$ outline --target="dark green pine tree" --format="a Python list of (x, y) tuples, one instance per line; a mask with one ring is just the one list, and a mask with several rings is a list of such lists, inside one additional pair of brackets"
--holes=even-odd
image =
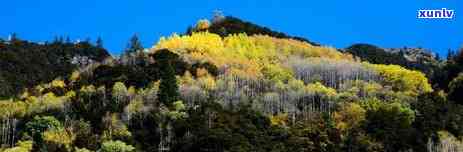
[(125, 50), (125, 54), (127, 54), (127, 55), (144, 49), (141, 42), (140, 41), (137, 34), (134, 34), (130, 40), (130, 41), (126, 49)]
[(98, 37), (96, 41), (96, 47), (99, 48), (103, 48), (103, 41), (101, 37)]
[(440, 54), (438, 53), (436, 53), (434, 57), (435, 60), (440, 61), (441, 61)]
[(177, 101), (180, 95), (178, 91), (178, 87), (174, 69), (171, 64), (169, 60), (165, 59), (160, 61), (161, 70), (160, 83), (159, 89), (158, 96), (159, 101), (170, 107), (172, 106), (173, 102)]
[(463, 73), (460, 73), (459, 75), (450, 82), (449, 87), (448, 99), (457, 103), (463, 105), (463, 100), (462, 102), (463, 96)]
[(454, 57), (455, 56), (455, 52), (450, 49), (448, 49), (447, 54), (447, 60), (452, 60)]
[(71, 44), (71, 41), (69, 36), (66, 36), (65, 44), (66, 43), (67, 44)]

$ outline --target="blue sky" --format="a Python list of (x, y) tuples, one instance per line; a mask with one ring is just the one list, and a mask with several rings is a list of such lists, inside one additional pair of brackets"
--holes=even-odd
[[(355, 43), (369, 43), (384, 47), (419, 47), (428, 48), (445, 55), (447, 50), (460, 48), (463, 44), (463, 22), (459, 15), (463, 10), (463, 0), (400, 0), (377, 1), (355, 0), (349, 1), (319, 0), (315, 1), (303, 0), (267, 0), (263, 1), (253, 0), (196, 0), (192, 1), (154, 0), (82, 0), (78, 1), (56, 0), (6, 0), (1, 2), (0, 9), (0, 37), (5, 38), (11, 33), (16, 32), (20, 38), (35, 41), (42, 41), (51, 40), (56, 36), (67, 35), (74, 39), (84, 39), (88, 37), (94, 40), (99, 36), (103, 38), (105, 47), (113, 54), (117, 54), (126, 47), (129, 38), (137, 32), (145, 47), (150, 47), (157, 42), (160, 36), (168, 36), (175, 32), (180, 33), (184, 32), (188, 26), (194, 24), (198, 19), (209, 18), (214, 10), (220, 10), (226, 15), (231, 15), (293, 35), (305, 37), (313, 41), (326, 45), (343, 48)], [(441, 8), (455, 9), (455, 19), (435, 19), (429, 20), (417, 19), (417, 9), (439, 9)]]

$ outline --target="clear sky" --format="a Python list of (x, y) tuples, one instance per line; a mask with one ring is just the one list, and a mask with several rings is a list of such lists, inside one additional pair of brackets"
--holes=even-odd
[[(74, 39), (84, 39), (88, 37), (94, 40), (100, 35), (104, 41), (105, 47), (109, 49), (112, 54), (117, 54), (124, 49), (131, 35), (137, 32), (145, 47), (150, 47), (158, 41), (159, 37), (184, 32), (188, 26), (194, 24), (198, 19), (209, 18), (214, 10), (221, 10), (224, 14), (233, 16), (293, 35), (305, 37), (312, 41), (339, 48), (343, 48), (355, 43), (369, 43), (384, 47), (420, 47), (427, 48), (445, 55), (447, 49), (456, 49), (463, 46), (463, 14), (463, 0), (388, 0), (384, 1), (372, 0), (279, 0), (267, 0), (263, 1), (253, 0), (196, 0), (192, 1), (156, 0), (81, 0), (77, 1), (65, 0), (3, 0), (0, 4), (0, 37), (5, 39), (11, 33), (16, 32), (20, 38), (35, 41), (51, 41), (56, 36), (67, 35)], [(437, 19), (429, 20), (417, 19), (417, 9), (439, 9), (441, 8), (455, 9), (455, 19)]]

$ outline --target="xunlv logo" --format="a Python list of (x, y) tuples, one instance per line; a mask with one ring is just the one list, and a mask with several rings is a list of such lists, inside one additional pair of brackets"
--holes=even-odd
[(418, 10), (418, 18), (445, 18), (450, 19), (454, 17), (455, 10), (449, 10), (445, 8), (441, 8), (443, 9), (433, 10)]

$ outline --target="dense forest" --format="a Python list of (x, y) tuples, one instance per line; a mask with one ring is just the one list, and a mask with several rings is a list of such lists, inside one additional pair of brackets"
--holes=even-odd
[(48, 82), (58, 77), (66, 77), (75, 69), (80, 66), (85, 66), (94, 62), (101, 62), (111, 55), (102, 47), (102, 41), (100, 38), (95, 46), (87, 41), (84, 41), (76, 43), (71, 43), (69, 39), (58, 38), (51, 43), (39, 44), (22, 40), (20, 40), (14, 33), (8, 41), (0, 40), (0, 65), (1, 69), (0, 74), (0, 98), (19, 94), (25, 88)]
[(392, 51), (368, 44), (356, 44), (342, 49), (325, 46), (296, 36), (292, 36), (233, 17), (216, 14), (210, 21), (206, 19), (200, 20), (183, 34), (176, 34), (161, 38), (152, 48), (143, 48), (136, 34), (131, 38), (128, 46), (120, 56), (111, 56), (103, 46), (103, 40), (75, 42), (58, 38), (52, 42), (37, 43), (22, 40), (16, 36), (0, 41), (0, 151), (11, 152), (178, 152), (290, 152), (463, 152), (463, 50), (453, 52), (444, 60), (432, 55), (415, 57), (414, 52)]

